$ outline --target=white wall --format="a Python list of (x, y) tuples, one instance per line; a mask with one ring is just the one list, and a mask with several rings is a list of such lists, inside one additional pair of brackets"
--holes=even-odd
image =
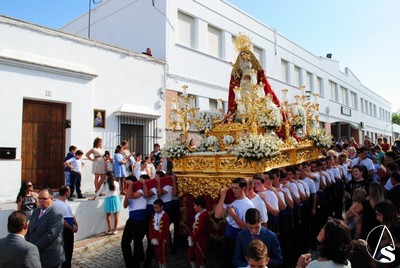
[[(0, 16), (0, 39), (3, 40), (0, 45), (0, 83), (2, 87), (0, 94), (0, 99), (6, 100), (0, 107), (0, 113), (4, 115), (0, 119), (0, 147), (17, 147), (16, 160), (0, 160), (0, 166), (3, 171), (0, 181), (4, 186), (0, 192), (0, 202), (14, 200), (18, 191), (21, 180), (21, 143), (23, 100), (28, 99), (50, 102), (66, 103), (67, 107), (67, 119), (71, 119), (72, 127), (66, 130), (66, 153), (70, 144), (73, 144), (85, 152), (91, 148), (94, 138), (98, 136), (103, 138), (103, 147), (113, 152), (115, 147), (120, 141), (118, 130), (118, 118), (113, 114), (123, 103), (144, 106), (160, 116), (165, 116), (165, 103), (160, 98), (159, 92), (165, 88), (165, 65), (162, 61), (136, 53), (91, 41), (48, 29), (8, 19)], [(86, 161), (83, 169), (82, 192), (93, 191), (93, 187), (91, 171), (91, 162)], [(93, 129), (93, 109), (99, 109), (106, 110), (106, 129)], [(158, 128), (165, 129), (165, 120), (158, 119)], [(159, 144), (164, 144), (165, 134), (162, 139), (158, 140)], [(51, 91), (51, 97), (46, 96), (46, 91)]]
[[(81, 240), (94, 235), (105, 232), (108, 229), (104, 210), (104, 205), (105, 197), (99, 197), (95, 201), (83, 200), (76, 200), (70, 203), (72, 211), (76, 218), (78, 223), (79, 228), (77, 233), (75, 235), (75, 241)], [(4, 237), (8, 234), (7, 229), (7, 225), (8, 217), (17, 207), (15, 203), (0, 203), (0, 238)], [(127, 209), (122, 208), (119, 214), (119, 218), (118, 227), (123, 227), (126, 221), (129, 217), (129, 213)], [(123, 201), (123, 197), (121, 196), (121, 204)]]
[[(165, 59), (165, 29), (168, 19), (163, 12), (168, 1), (154, 1), (155, 5), (153, 6), (151, 1), (139, 1), (123, 0), (113, 1), (107, 0), (94, 7), (91, 14), (91, 20), (90, 35), (93, 39), (141, 53), (145, 51), (147, 47), (151, 47), (153, 51), (153, 56), (161, 59)], [(84, 37), (88, 37), (88, 12), (61, 28), (62, 31), (72, 33)]]

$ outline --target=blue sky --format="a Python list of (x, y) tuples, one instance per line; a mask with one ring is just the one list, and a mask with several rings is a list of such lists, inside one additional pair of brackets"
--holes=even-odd
[[(393, 111), (400, 110), (400, 80), (400, 54), (398, 50), (400, 46), (400, 0), (333, 0), (329, 1), (309, 0), (227, 0), (231, 3), (280, 33), (317, 56), (324, 56), (328, 53), (332, 53), (332, 59), (339, 61), (342, 71), (347, 66), (356, 75), (363, 85), (376, 92), (392, 102)], [(88, 10), (89, 0), (0, 0), (0, 14), (5, 15), (57, 29)], [(170, 0), (154, 0), (159, 1), (172, 1)]]

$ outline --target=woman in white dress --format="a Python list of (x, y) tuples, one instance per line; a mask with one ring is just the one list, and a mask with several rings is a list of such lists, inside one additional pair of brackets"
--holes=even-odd
[(103, 156), (104, 155), (104, 151), (102, 147), (102, 140), (100, 137), (96, 137), (93, 143), (93, 148), (88, 151), (85, 156), (91, 161), (92, 161), (92, 172), (94, 175), (94, 180), (95, 192), (97, 192), (100, 188), (104, 181), (106, 172), (105, 169), (105, 164)]

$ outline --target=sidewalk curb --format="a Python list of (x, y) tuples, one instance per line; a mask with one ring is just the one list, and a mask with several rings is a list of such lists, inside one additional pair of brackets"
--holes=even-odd
[(110, 243), (121, 240), (122, 235), (123, 231), (119, 231), (117, 235), (108, 235), (102, 234), (93, 236), (83, 240), (77, 241), (75, 242), (76, 246), (74, 248), (74, 253), (83, 253), (93, 251), (97, 249), (98, 248)]

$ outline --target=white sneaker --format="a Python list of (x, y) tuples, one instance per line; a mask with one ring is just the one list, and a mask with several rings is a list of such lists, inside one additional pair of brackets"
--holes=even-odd
[(104, 233), (108, 235), (109, 235), (113, 234), (113, 231), (109, 230)]
[(118, 232), (118, 230), (116, 230), (111, 233), (114, 235), (116, 235)]

